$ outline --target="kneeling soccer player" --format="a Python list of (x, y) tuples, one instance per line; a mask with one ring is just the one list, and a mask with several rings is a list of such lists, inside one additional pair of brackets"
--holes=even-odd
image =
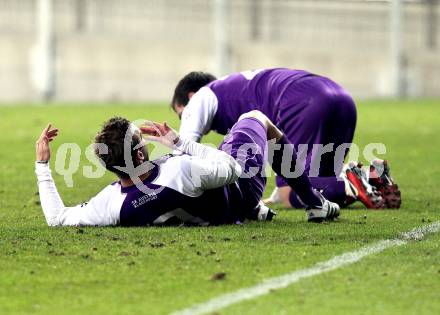
[[(242, 222), (246, 219), (263, 220), (270, 220), (274, 214), (270, 209), (260, 203), (266, 182), (263, 172), (268, 137), (280, 141), (284, 136), (270, 121), (265, 115), (257, 111), (252, 111), (241, 116), (228, 135), (219, 150), (204, 145), (188, 139), (180, 139), (177, 133), (166, 124), (150, 123), (139, 129), (124, 118), (111, 118), (96, 136), (96, 153), (107, 169), (116, 174), (120, 180), (106, 187), (87, 203), (72, 207), (65, 207), (56, 189), (48, 163), (50, 156), (49, 142), (57, 136), (58, 130), (48, 126), (37, 141), (36, 152), (37, 157), (36, 168), (41, 205), (49, 226), (102, 226), (111, 225), (136, 226), (190, 224), (191, 225), (215, 225)], [(318, 192), (312, 189), (307, 177), (303, 176), (289, 181), (307, 205), (308, 221), (314, 222), (333, 219), (339, 215), (339, 206), (328, 201)], [(159, 142), (166, 146), (187, 153), (182, 155), (167, 155), (149, 162), (145, 142), (140, 131), (150, 140)], [(276, 172), (281, 166), (274, 162), (272, 166)], [(106, 151), (98, 149), (100, 144), (105, 146)]]
[[(274, 68), (234, 73), (219, 79), (208, 73), (200, 72), (190, 72), (181, 79), (175, 89), (171, 105), (177, 115), (181, 118), (180, 133), (181, 138), (187, 138), (198, 141), (211, 130), (225, 135), (241, 114), (254, 110), (261, 111), (286, 135), (285, 139), (299, 151), (302, 145), (306, 155), (302, 157), (305, 170), (313, 186), (321, 191), (325, 198), (344, 207), (356, 200), (360, 201), (368, 208), (395, 208), (400, 206), (400, 191), (390, 176), (387, 162), (377, 161), (370, 166), (372, 178), (369, 180), (357, 163), (352, 163), (342, 172), (344, 158), (353, 140), (357, 117), (355, 104), (349, 93), (341, 86), (329, 78), (306, 71), (283, 68)], [(288, 207), (301, 208), (305, 206), (300, 194), (285, 181), (283, 174), (277, 173), (276, 183), (278, 187), (266, 202), (281, 202)], [(327, 149), (322, 152), (318, 148), (330, 148), (330, 153)], [(338, 149), (342, 149), (343, 156), (339, 156)], [(379, 180), (375, 180), (375, 174), (380, 174)], [(378, 173), (381, 169), (386, 173)]]

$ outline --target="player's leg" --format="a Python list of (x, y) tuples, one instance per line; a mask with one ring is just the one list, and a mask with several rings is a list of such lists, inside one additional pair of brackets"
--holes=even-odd
[[(332, 202), (337, 203), (341, 207), (345, 207), (349, 201), (347, 197), (346, 186), (343, 180), (340, 180), (336, 177), (309, 177), (312, 187), (321, 192), (324, 197)], [(285, 188), (281, 188), (281, 192), (288, 195), (284, 199), (288, 199), (289, 203), (285, 205), (295, 208), (304, 208), (302, 201), (294, 190), (289, 189), (287, 193)]]
[[(245, 119), (255, 119), (261, 122), (265, 126), (266, 132), (266, 141), (270, 139), (275, 141), (275, 143), (271, 143), (271, 153), (273, 153), (272, 166), (278, 174), (286, 173), (296, 166), (296, 152), (292, 144), (287, 139), (280, 129), (277, 128), (268, 117), (259, 111), (251, 111), (240, 116), (239, 121)], [(311, 187), (308, 177), (304, 174), (302, 174), (294, 178), (289, 178), (283, 177), (286, 182), (294, 187), (307, 205), (315, 206), (320, 204), (320, 200)], [(293, 157), (290, 159), (286, 158), (288, 157)]]
[[(345, 181), (346, 185), (350, 187), (349, 191), (353, 191), (356, 199), (363, 203), (368, 209), (376, 209), (383, 208), (385, 204), (381, 191), (369, 182), (367, 177), (367, 173), (363, 171), (358, 163), (350, 162), (341, 173), (343, 166), (343, 159), (339, 159), (335, 156), (329, 163), (334, 163), (335, 170), (335, 174), (340, 174)], [(336, 147), (352, 142), (356, 120), (356, 111), (354, 102), (350, 95), (341, 88), (336, 85), (335, 90), (334, 105), (335, 110), (332, 119), (336, 124), (345, 126), (345, 131), (338, 128), (333, 128), (333, 134), (331, 135)], [(329, 79), (323, 78), (326, 84), (335, 85)], [(344, 157), (349, 152), (347, 147)]]
[[(401, 202), (400, 193), (397, 186), (392, 179), (388, 180), (389, 176), (385, 175), (375, 178), (368, 178), (368, 172), (362, 169), (360, 164), (356, 162), (349, 162), (340, 177), (309, 177), (310, 181), (313, 187), (321, 192), (325, 198), (340, 205), (340, 207), (345, 207), (357, 200), (362, 202), (368, 209), (379, 209), (384, 207), (393, 208), (398, 208)], [(279, 188), (279, 193), (286, 207), (301, 208), (304, 206), (301, 200), (295, 192), (287, 186)], [(383, 199), (382, 196), (388, 196)], [(374, 171), (370, 171), (371, 175)], [(385, 170), (384, 174), (388, 174)], [(375, 167), (372, 164), (371, 168)]]
[(257, 114), (249, 115), (238, 120), (231, 129), (220, 146), (220, 150), (225, 151), (236, 159), (242, 168), (243, 173), (238, 182), (240, 193), (240, 207), (245, 214), (247, 219), (256, 220), (271, 220), (275, 213), (267, 207), (260, 203), (266, 184), (266, 178), (264, 174), (264, 166), (267, 159), (267, 129), (264, 123), (260, 119), (256, 118)]
[[(259, 121), (265, 128), (267, 134), (258, 136), (262, 141), (267, 142), (267, 139), (271, 139), (269, 143), (270, 152), (274, 155), (270, 162), (272, 167), (276, 173), (281, 174), (286, 182), (296, 191), (303, 201), (306, 206), (309, 217), (309, 221), (318, 221), (324, 219), (332, 219), (339, 215), (339, 207), (335, 204), (329, 202), (319, 193), (313, 189), (306, 174), (302, 173), (297, 176), (289, 177), (291, 169), (295, 169), (296, 163), (296, 152), (293, 146), (287, 139), (283, 133), (262, 113), (258, 111), (252, 111), (242, 115), (239, 120), (253, 119)], [(262, 139), (264, 135), (266, 139)]]
[[(322, 191), (324, 197), (337, 203), (341, 206), (345, 206), (353, 201), (357, 197), (353, 195), (353, 184), (348, 181), (344, 174), (343, 178), (339, 178), (342, 171), (344, 159), (352, 142), (356, 124), (356, 108), (354, 102), (348, 93), (339, 85), (327, 78), (316, 76), (312, 76), (296, 82), (288, 92), (280, 108), (278, 125), (283, 129), (291, 142), (295, 144), (303, 154), (302, 162), (314, 186)], [(277, 182), (280, 199), (286, 206), (300, 207), (302, 203), (298, 198), (297, 194), (288, 187), (283, 179), (278, 177)], [(339, 154), (338, 148), (344, 149), (343, 155)], [(372, 194), (373, 199), (381, 198), (376, 194)], [(357, 190), (372, 188), (361, 186)], [(367, 205), (372, 203), (363, 203)]]
[[(320, 106), (327, 106), (330, 110), (331, 115), (324, 117), (328, 122), (327, 134), (320, 136), (330, 143), (334, 143), (334, 151), (323, 156), (320, 165), (320, 176), (331, 174), (331, 176), (336, 176), (345, 183), (345, 191), (347, 194), (347, 199), (342, 201), (344, 207), (355, 200), (361, 201), (367, 208), (378, 209), (385, 205), (380, 193), (364, 178), (364, 172), (358, 167), (357, 163), (351, 163), (344, 169), (344, 159), (348, 153), (349, 147), (353, 140), (357, 117), (355, 104), (351, 96), (339, 85), (327, 78), (319, 77), (319, 83), (324, 91), (331, 91), (331, 96), (322, 91), (321, 96)], [(343, 155), (338, 154), (340, 147), (344, 150)]]
[[(334, 100), (341, 92), (340, 87), (324, 78), (313, 76), (297, 82), (285, 93), (280, 105), (277, 124), (285, 133), (288, 138), (295, 146), (300, 157), (298, 163), (302, 164), (313, 186), (321, 191), (326, 198), (343, 206), (347, 197), (345, 183), (336, 179), (335, 171), (334, 154), (335, 147), (330, 148), (330, 152), (319, 154), (331, 143), (338, 145), (342, 143), (351, 143), (356, 123), (356, 110), (353, 102), (348, 104), (346, 114), (340, 114), (346, 116), (346, 123), (334, 122), (333, 118), (338, 110), (335, 110)], [(278, 201), (289, 207), (301, 208), (305, 205), (298, 197), (297, 193), (288, 186), (286, 182), (281, 176), (277, 176), (276, 181), (278, 189)], [(343, 159), (336, 168), (342, 169)], [(340, 169), (336, 174), (339, 175)]]

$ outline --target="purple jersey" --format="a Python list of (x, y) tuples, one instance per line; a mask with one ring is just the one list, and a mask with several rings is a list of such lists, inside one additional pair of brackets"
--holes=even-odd
[[(313, 171), (311, 176), (333, 176), (340, 173), (342, 166), (341, 160), (335, 169), (334, 153), (324, 154), (321, 160), (312, 156), (314, 144), (320, 144), (325, 145), (333, 143), (335, 153), (338, 146), (352, 141), (356, 123), (356, 109), (355, 104), (349, 93), (339, 85), (328, 78), (300, 70), (293, 70), (282, 68), (240, 72), (212, 82), (195, 93), (183, 111), (180, 132), (181, 136), (197, 141), (205, 134), (212, 130), (225, 135), (241, 115), (252, 110), (258, 110), (264, 113), (287, 137), (298, 149), (300, 145), (307, 145), (307, 151), (305, 165), (306, 171), (310, 170), (311, 166), (317, 164), (318, 171)], [(278, 177), (278, 185), (285, 185), (282, 180)]]
[(310, 73), (302, 70), (293, 70), (281, 68), (261, 70), (248, 71), (232, 74), (222, 79), (214, 81), (207, 86), (214, 92), (218, 102), (217, 111), (212, 121), (211, 129), (221, 134), (226, 134), (233, 125), (237, 121), (241, 114), (254, 110), (259, 110), (269, 117), (272, 121), (276, 121), (278, 110), (284, 99), (285, 92), (293, 83), (299, 79), (314, 75)]

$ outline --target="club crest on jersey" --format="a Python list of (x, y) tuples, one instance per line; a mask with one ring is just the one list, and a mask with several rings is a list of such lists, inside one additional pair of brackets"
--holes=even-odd
[(157, 194), (153, 192), (154, 193), (147, 194), (140, 197), (136, 199), (135, 199), (131, 202), (133, 207), (136, 208), (137, 208), (140, 206), (141, 206), (150, 201), (157, 199)]

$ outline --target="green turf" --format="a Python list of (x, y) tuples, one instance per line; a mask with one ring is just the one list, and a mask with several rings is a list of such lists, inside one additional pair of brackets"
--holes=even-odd
[[(0, 107), (1, 136), (0, 169), (0, 314), (165, 314), (240, 288), (258, 283), (265, 278), (304, 268), (342, 253), (440, 219), (440, 140), (440, 101), (372, 101), (360, 103), (358, 109), (358, 125), (355, 142), (361, 147), (370, 142), (385, 143), (393, 173), (401, 188), (404, 200), (402, 209), (395, 211), (366, 211), (358, 204), (342, 212), (341, 221), (329, 224), (308, 224), (302, 211), (280, 210), (274, 222), (207, 228), (47, 228), (39, 205), (33, 168), (34, 142), (42, 127), (49, 121), (61, 129), (59, 138), (53, 144), (53, 152), (64, 142), (77, 142), (83, 151), (92, 140), (101, 123), (112, 115), (121, 115), (133, 119), (166, 120), (177, 127), (178, 122), (168, 107), (153, 105), (70, 105), (10, 106)], [(371, 314), (440, 314), (440, 235), (431, 235), (425, 241), (415, 242), (371, 256), (354, 265), (308, 279), (255, 300), (241, 303), (219, 311), (220, 314), (323, 314), (346, 313)], [(82, 163), (74, 178), (74, 188), (67, 188), (61, 175), (53, 174), (66, 204), (78, 203), (86, 200), (112, 180), (111, 173), (99, 179), (87, 179), (82, 174), (82, 166), (91, 165), (82, 154)], [(226, 272), (226, 279), (214, 281), (210, 278), (218, 272)], [(208, 141), (217, 143), (221, 137), (209, 134)]]

